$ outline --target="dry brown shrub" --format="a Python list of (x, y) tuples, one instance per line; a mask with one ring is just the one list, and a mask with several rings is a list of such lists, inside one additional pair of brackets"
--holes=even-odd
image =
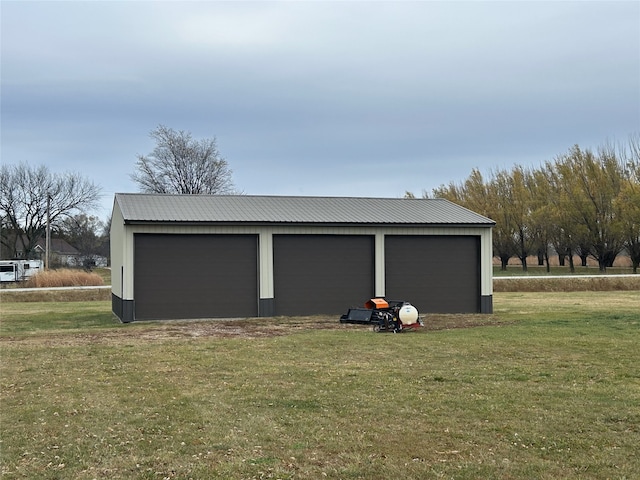
[(532, 277), (520, 278), (494, 278), (493, 287), (494, 292), (560, 292), (583, 291), (621, 291), (640, 290), (640, 274), (636, 277), (625, 276), (615, 277), (593, 277), (539, 278)]
[(40, 272), (32, 277), (26, 282), (25, 287), (30, 288), (62, 287), (81, 286), (100, 286), (104, 285), (103, 279), (97, 274), (80, 270), (62, 269), (58, 270), (50, 270)]

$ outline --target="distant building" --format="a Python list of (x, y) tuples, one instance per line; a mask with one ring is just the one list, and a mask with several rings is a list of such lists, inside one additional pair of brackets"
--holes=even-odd
[[(51, 262), (59, 265), (68, 266), (73, 266), (77, 263), (77, 259), (81, 256), (80, 252), (73, 246), (69, 244), (66, 240), (58, 238), (51, 238), (51, 246), (50, 258)], [(28, 259), (35, 258), (44, 260), (46, 247), (46, 242), (44, 238), (39, 239), (33, 249), (29, 252), (24, 251), (24, 244), (28, 243), (25, 237), (23, 242), (19, 237), (15, 243), (15, 252), (9, 251), (3, 248), (3, 259)], [(15, 235), (11, 238), (15, 239)]]
[[(51, 238), (50, 245), (51, 250), (49, 258), (51, 267), (59, 267), (82, 268), (97, 266), (102, 267), (107, 267), (107, 257), (98, 253), (84, 254), (65, 240), (60, 238)], [(16, 244), (16, 256), (8, 255), (6, 249), (3, 249), (2, 254), (3, 259), (10, 259), (14, 260), (19, 259), (35, 258), (44, 261), (46, 253), (46, 240), (42, 238), (37, 241), (35, 246), (32, 251), (28, 254), (23, 250), (23, 244), (20, 240)]]
[[(49, 258), (51, 265), (55, 265), (72, 267), (81, 266), (81, 253), (73, 246), (69, 244), (66, 240), (58, 238), (50, 238), (50, 254)], [(44, 259), (46, 247), (46, 243), (45, 239), (39, 239), (34, 249), (39, 254), (40, 258)]]

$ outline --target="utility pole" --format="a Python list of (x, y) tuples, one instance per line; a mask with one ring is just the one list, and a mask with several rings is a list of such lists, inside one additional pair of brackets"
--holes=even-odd
[(47, 209), (46, 228), (45, 251), (45, 270), (49, 270), (50, 259), (51, 237), (50, 214), (50, 209), (51, 195), (47, 193)]

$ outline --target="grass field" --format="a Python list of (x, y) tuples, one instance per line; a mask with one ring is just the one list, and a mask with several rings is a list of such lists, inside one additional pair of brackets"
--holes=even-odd
[(0, 460), (3, 478), (88, 479), (208, 479), (316, 478), (349, 479), (633, 479), (640, 470), (637, 448), (640, 444), (639, 291), (620, 292), (496, 293), (493, 315), (434, 315), (426, 318), (427, 328), (416, 333), (376, 334), (366, 327), (339, 324), (336, 318), (319, 317), (120, 324), (111, 316), (109, 301), (2, 303), (0, 401), (1, 427)]

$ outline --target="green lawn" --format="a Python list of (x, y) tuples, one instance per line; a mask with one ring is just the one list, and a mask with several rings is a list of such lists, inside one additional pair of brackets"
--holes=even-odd
[(119, 324), (110, 314), (110, 302), (10, 303), (1, 304), (0, 455), (3, 478), (94, 479), (191, 479), (331, 478), (336, 479), (632, 479), (640, 470), (637, 449), (640, 444), (639, 291), (619, 292), (497, 293), (494, 298), (495, 315), (459, 315), (426, 317), (427, 328), (417, 333), (377, 334), (363, 326), (339, 325), (336, 318), (252, 319), (229, 322), (179, 322)]

